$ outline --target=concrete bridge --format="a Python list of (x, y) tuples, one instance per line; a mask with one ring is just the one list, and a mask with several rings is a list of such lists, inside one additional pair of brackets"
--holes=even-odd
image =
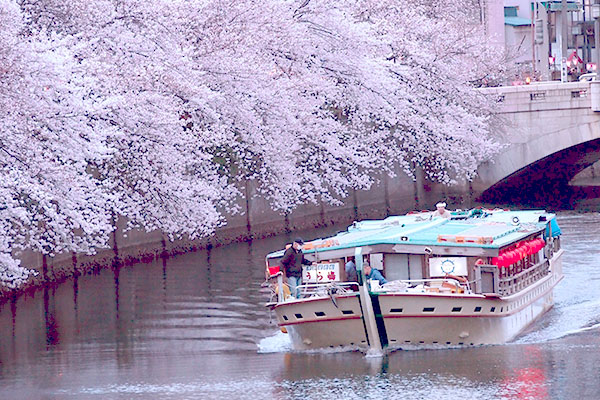
[(600, 81), (563, 83), (548, 82), (522, 86), (491, 88), (482, 90), (486, 94), (496, 97), (501, 106), (500, 116), (503, 121), (506, 147), (493, 161), (480, 165), (478, 176), (471, 184), (472, 194), (480, 200), (494, 202), (510, 202), (521, 201), (532, 204), (565, 203), (573, 202), (578, 197), (596, 197), (596, 189), (577, 187), (569, 184), (576, 175), (600, 159)]

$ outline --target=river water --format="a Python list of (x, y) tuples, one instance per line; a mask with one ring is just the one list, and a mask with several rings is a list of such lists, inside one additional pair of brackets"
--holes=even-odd
[[(461, 349), (398, 351), (381, 358), (367, 358), (360, 352), (293, 352), (285, 334), (279, 332), (264, 305), (268, 295), (261, 290), (265, 254), (281, 247), (288, 238), (278, 237), (201, 251), (164, 260), (86, 275), (0, 305), (0, 399), (368, 399), (600, 399), (600, 269), (598, 249), (600, 241), (600, 213), (558, 213), (563, 236), (565, 278), (555, 290), (555, 306), (514, 342), (504, 345)], [(307, 239), (334, 233), (343, 226), (300, 233)]]

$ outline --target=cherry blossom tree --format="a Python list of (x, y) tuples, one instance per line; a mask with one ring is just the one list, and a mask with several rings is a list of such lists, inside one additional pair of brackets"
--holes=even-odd
[(324, 201), (338, 205), (351, 189), (369, 189), (381, 174), (392, 174), (398, 164), (410, 177), (420, 167), (430, 179), (447, 184), (473, 177), (478, 164), (492, 156), (498, 145), (490, 131), (494, 105), (473, 88), (501, 77), (499, 56), (482, 41), (482, 26), (447, 0), (377, 0), (336, 1), (314, 0), (237, 0), (139, 1), (101, 0), (0, 0), (0, 175), (0, 225), (0, 270), (25, 272), (13, 258), (16, 250), (28, 248), (48, 254), (64, 251), (93, 251), (107, 242), (115, 215), (125, 217), (132, 228), (159, 229), (173, 237), (199, 237), (212, 234), (236, 209), (234, 205), (245, 182), (252, 180), (274, 209), (288, 212), (301, 203)]
[(14, 2), (0, 1), (0, 233), (0, 281), (11, 287), (19, 286), (31, 272), (20, 266), (13, 252), (27, 248), (50, 255), (66, 250), (89, 252), (96, 246), (105, 244), (112, 229), (106, 213), (109, 196), (96, 183), (88, 170), (90, 164), (109, 156), (110, 151), (105, 145), (103, 136), (87, 123), (85, 99), (69, 81), (76, 67), (67, 43), (55, 36), (27, 33), (22, 13)]

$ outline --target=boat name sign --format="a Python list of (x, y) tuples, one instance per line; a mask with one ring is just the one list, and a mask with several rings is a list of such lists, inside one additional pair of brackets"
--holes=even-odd
[(339, 263), (322, 263), (314, 265), (303, 266), (302, 279), (304, 283), (322, 283), (334, 281), (340, 281), (340, 267)]

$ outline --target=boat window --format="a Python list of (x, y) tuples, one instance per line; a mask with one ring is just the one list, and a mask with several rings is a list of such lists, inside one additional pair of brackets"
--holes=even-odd
[(490, 310), (490, 312), (495, 312), (495, 307), (491, 307)]
[(289, 318), (285, 315), (283, 315), (283, 318), (286, 322), (288, 319)]
[(423, 256), (414, 254), (410, 255), (406, 254), (384, 254), (385, 274), (387, 281), (396, 280), (408, 280), (423, 279), (423, 270), (422, 268)]
[(460, 312), (462, 311), (462, 307), (453, 307), (452, 310), (452, 312)]
[(424, 309), (423, 307), (423, 312), (434, 312), (435, 308), (433, 307), (425, 307)]
[(342, 314), (348, 315), (349, 314), (353, 314), (355, 313), (351, 310), (342, 310)]
[(369, 258), (370, 264), (373, 268), (380, 270), (380, 271), (384, 269), (384, 267), (383, 254), (379, 253), (377, 254), (371, 254)]
[(410, 279), (423, 279), (423, 257), (420, 255), (409, 255), (409, 271)]
[(409, 280), (408, 260), (408, 256), (405, 254), (384, 254), (384, 260), (386, 267), (386, 278), (388, 281), (399, 280)]
[(482, 307), (478, 306), (476, 308), (475, 306), (474, 312), (481, 312)]
[(318, 318), (319, 317), (325, 316), (325, 312), (320, 311), (316, 311), (318, 312), (315, 312), (315, 314)]
[(301, 319), (303, 318), (302, 314), (298, 313), (296, 313), (295, 316), (297, 319)]
[(394, 313), (401, 313), (403, 312), (403, 308), (393, 308), (389, 310), (391, 311), (389, 312)]

